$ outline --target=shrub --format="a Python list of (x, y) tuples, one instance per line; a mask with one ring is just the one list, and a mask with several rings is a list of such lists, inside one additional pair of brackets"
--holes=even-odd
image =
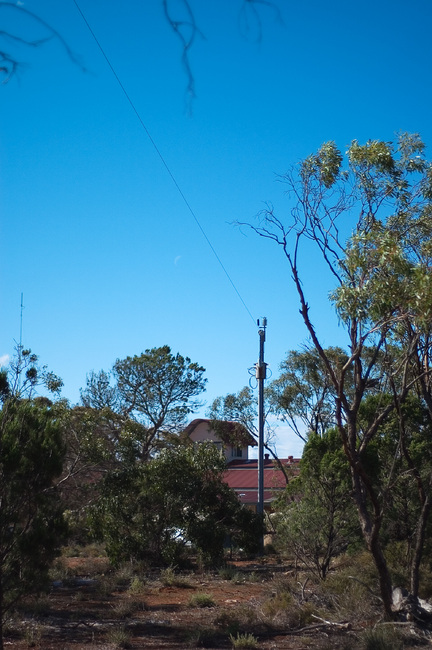
[(141, 595), (146, 592), (146, 586), (144, 581), (136, 576), (131, 580), (130, 585), (128, 591), (128, 595), (135, 596)]
[(40, 624), (34, 623), (30, 623), (25, 627), (24, 636), (25, 640), (27, 643), (28, 647), (40, 646), (42, 638), (43, 632), (43, 628)]
[(236, 638), (230, 635), (230, 640), (234, 649), (248, 649), (252, 650), (258, 647), (258, 639), (251, 634), (237, 634)]
[(262, 613), (273, 621), (276, 620), (289, 628), (296, 628), (301, 627), (312, 622), (312, 615), (315, 611), (315, 606), (309, 602), (303, 602), (301, 594), (297, 593), (293, 585), (287, 579), (282, 579), (273, 581), (271, 596), (262, 604)]
[(238, 634), (240, 627), (240, 620), (236, 614), (229, 610), (223, 610), (214, 620), (215, 625), (219, 627), (229, 635)]
[(126, 649), (131, 647), (131, 636), (124, 626), (120, 626), (112, 629), (108, 632), (107, 637), (108, 642), (113, 645), (117, 648), (121, 648)]
[(204, 593), (197, 593), (192, 596), (189, 601), (189, 606), (192, 607), (197, 608), (214, 607), (216, 603), (211, 595)]
[(232, 580), (235, 575), (237, 574), (236, 568), (230, 565), (226, 565), (226, 566), (221, 567), (218, 572), (219, 576), (223, 579), (226, 580)]
[(130, 601), (121, 600), (113, 606), (113, 613), (116, 618), (122, 619), (126, 619), (133, 615), (137, 611), (138, 607), (137, 604)]
[(379, 599), (372, 594), (379, 594), (379, 588), (377, 576), (369, 553), (361, 553), (349, 558), (335, 573), (330, 573), (325, 583), (321, 583), (321, 593), (338, 616), (353, 618), (353, 612), (358, 620), (373, 616), (379, 603)]
[(185, 578), (175, 573), (174, 568), (169, 567), (161, 571), (160, 577), (161, 581), (164, 586), (168, 586), (182, 588), (191, 588), (192, 586), (190, 582)]
[(99, 597), (103, 599), (110, 597), (116, 586), (114, 580), (112, 576), (103, 576), (97, 581), (96, 588), (96, 592)]

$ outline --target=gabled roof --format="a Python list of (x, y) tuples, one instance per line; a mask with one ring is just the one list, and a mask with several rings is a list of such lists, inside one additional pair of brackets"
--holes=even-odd
[[(240, 434), (245, 439), (245, 443), (249, 446), (257, 446), (257, 441), (243, 424), (233, 421), (224, 421), (220, 420), (219, 422), (223, 424), (228, 436), (231, 432), (233, 435)], [(197, 418), (190, 423), (184, 430), (183, 434), (189, 437), (200, 424), (206, 423), (210, 429), (213, 420), (204, 418)]]

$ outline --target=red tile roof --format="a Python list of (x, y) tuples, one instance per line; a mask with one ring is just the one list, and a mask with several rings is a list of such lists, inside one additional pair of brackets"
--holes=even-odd
[[(251, 459), (249, 460), (235, 460), (229, 463), (224, 474), (224, 479), (229, 486), (236, 491), (243, 503), (250, 504), (256, 504), (258, 499), (258, 459)], [(276, 465), (275, 461), (266, 458), (264, 461), (264, 502), (271, 502), (275, 496), (275, 492), (280, 492), (286, 487), (287, 483), (285, 476), (281, 469)], [(288, 459), (281, 459), (281, 463), (295, 475), (298, 473), (299, 463), (299, 459), (295, 459), (291, 457)]]
[[(257, 489), (258, 478), (257, 469), (230, 469), (224, 474), (224, 479), (231, 488), (236, 489)], [(264, 489), (284, 489), (286, 486), (286, 481), (282, 471), (274, 468), (264, 468)]]

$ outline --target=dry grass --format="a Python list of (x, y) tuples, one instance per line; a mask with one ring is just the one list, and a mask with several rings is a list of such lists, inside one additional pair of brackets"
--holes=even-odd
[[(150, 572), (141, 567), (126, 564), (115, 571), (104, 565), (105, 558), (94, 558), (81, 551), (81, 555), (63, 556), (57, 568), (66, 576), (64, 582), (53, 587), (49, 595), (28, 599), (11, 618), (5, 628), (6, 647), (17, 650), (35, 647), (47, 650), (103, 650), (118, 648), (154, 649), (166, 650), (195, 647), (226, 648), (258, 647), (263, 650), (282, 648), (320, 650), (391, 650), (414, 648), (410, 632), (376, 627), (381, 615), (379, 601), (370, 594), (377, 589), (376, 577), (368, 556), (361, 554), (354, 558), (343, 557), (324, 583), (315, 583), (307, 573), (289, 566), (282, 566), (273, 558), (263, 559), (256, 563), (236, 562), (219, 572), (179, 574), (173, 569)], [(429, 633), (423, 629), (424, 638), (430, 643)]]

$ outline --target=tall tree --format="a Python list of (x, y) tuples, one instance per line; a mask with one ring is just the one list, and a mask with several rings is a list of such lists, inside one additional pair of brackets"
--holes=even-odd
[(110, 434), (115, 445), (128, 444), (139, 460), (147, 460), (155, 449), (165, 444), (184, 427), (187, 416), (200, 406), (201, 402), (197, 398), (205, 389), (204, 368), (179, 354), (173, 355), (168, 345), (158, 348), (148, 349), (140, 355), (116, 361), (111, 372), (91, 373), (87, 381), (87, 387), (80, 392), (83, 406), (98, 409), (106, 409), (107, 414), (115, 414), (111, 418), (112, 425)]
[[(381, 594), (386, 614), (392, 616), (392, 584), (382, 545), (383, 502), (365, 463), (366, 451), (393, 410), (399, 411), (412, 386), (418, 386), (426, 403), (432, 404), (429, 391), (430, 321), (429, 315), (432, 291), (432, 263), (430, 244), (432, 232), (432, 167), (424, 156), (424, 145), (419, 137), (401, 134), (395, 144), (372, 140), (363, 145), (354, 140), (347, 153), (347, 167), (342, 168), (343, 156), (332, 141), (327, 143), (283, 177), (294, 205), (287, 220), (279, 218), (269, 209), (254, 230), (260, 235), (277, 243), (285, 254), (299, 299), (301, 315), (313, 345), (333, 385), (336, 423), (351, 470), (353, 494), (364, 539), (379, 571)], [(332, 299), (347, 336), (347, 360), (341, 368), (336, 366), (324, 347), (311, 316), (301, 276), (301, 250), (306, 240), (316, 246), (334, 281)], [(364, 430), (359, 428), (359, 411), (378, 363), (387, 369), (380, 388), (385, 395), (392, 394), (393, 400), (378, 400), (374, 415)], [(348, 238), (345, 220), (358, 214)], [(430, 512), (430, 500), (426, 497), (423, 511), (426, 518)]]
[(65, 451), (62, 434), (61, 417), (62, 409), (48, 399), (34, 397), (34, 390), (39, 381), (45, 377), (52, 388), (59, 387), (60, 382), (57, 377), (54, 385), (54, 375), (38, 369), (36, 356), (20, 348), (10, 370), (9, 379), (3, 374), (1, 384), (0, 437), (0, 647), (3, 648), (2, 631), (5, 618), (12, 607), (23, 595), (43, 589), (48, 577), (48, 569), (64, 536), (65, 528), (60, 500), (55, 481), (60, 474)]

